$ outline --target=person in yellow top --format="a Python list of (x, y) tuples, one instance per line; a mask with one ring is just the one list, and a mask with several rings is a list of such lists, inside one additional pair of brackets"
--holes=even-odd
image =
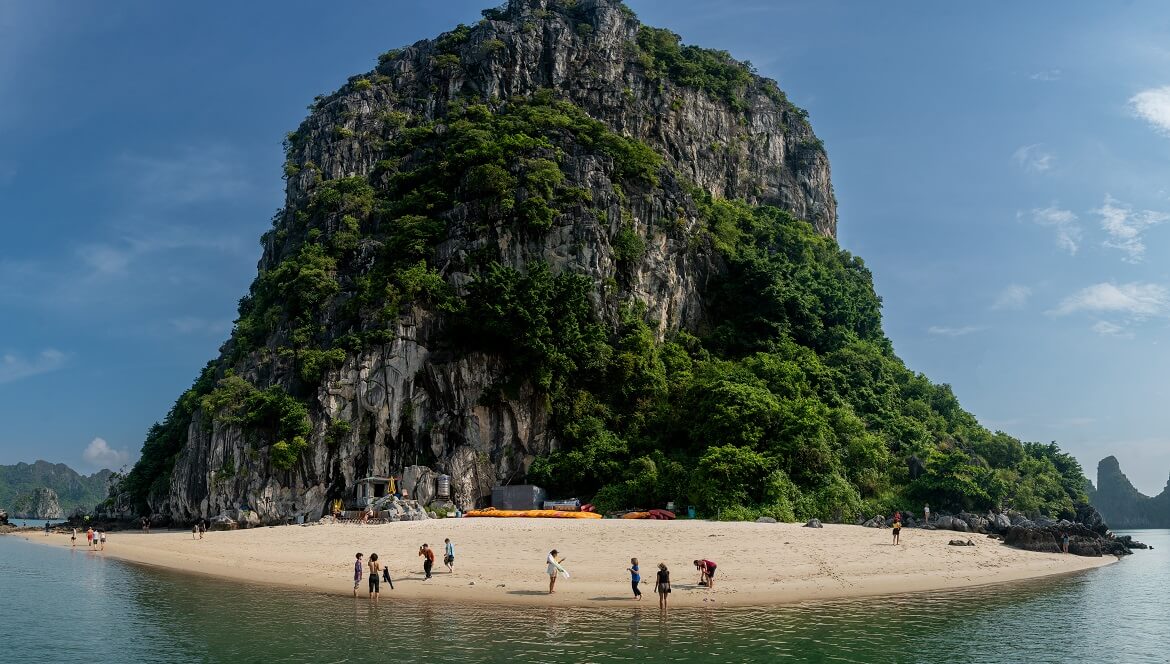
[(900, 542), (900, 532), (902, 528), (902, 524), (900, 520), (895, 520), (892, 527), (893, 531), (893, 544), (897, 546)]

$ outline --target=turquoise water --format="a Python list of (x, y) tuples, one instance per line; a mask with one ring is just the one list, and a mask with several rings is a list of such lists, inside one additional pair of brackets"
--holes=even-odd
[(1170, 531), (1134, 531), (1135, 537), (1156, 546), (1156, 551), (1140, 551), (1116, 565), (1058, 579), (950, 592), (805, 604), (775, 608), (674, 610), (664, 619), (654, 606), (614, 608), (483, 607), (385, 600), (375, 607), (366, 600), (233, 583), (168, 573), (111, 560), (89, 551), (41, 547), (16, 537), (0, 538), (0, 661), (103, 662), (599, 662), (1012, 662), (1168, 662), (1170, 651)]

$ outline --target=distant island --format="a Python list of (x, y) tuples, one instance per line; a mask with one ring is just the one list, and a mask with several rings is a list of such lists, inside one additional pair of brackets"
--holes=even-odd
[(63, 518), (80, 508), (88, 511), (107, 498), (112, 471), (105, 469), (88, 476), (82, 475), (65, 464), (53, 464), (41, 459), (31, 464), (0, 465), (0, 507), (5, 508), (12, 518)]
[(1096, 489), (1089, 492), (1091, 504), (1099, 511), (1110, 526), (1117, 529), (1170, 528), (1170, 480), (1165, 489), (1156, 497), (1148, 497), (1138, 491), (1121, 470), (1118, 460), (1113, 456), (1108, 456), (1099, 462), (1097, 476), (1098, 480)]

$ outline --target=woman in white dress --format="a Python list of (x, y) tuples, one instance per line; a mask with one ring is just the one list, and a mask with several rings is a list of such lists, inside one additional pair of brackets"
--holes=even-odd
[(550, 578), (549, 587), (549, 594), (553, 594), (556, 581), (559, 574), (563, 574), (566, 578), (569, 578), (569, 574), (560, 563), (564, 561), (563, 557), (558, 558), (558, 551), (554, 549), (549, 552), (546, 562), (547, 562), (546, 571)]

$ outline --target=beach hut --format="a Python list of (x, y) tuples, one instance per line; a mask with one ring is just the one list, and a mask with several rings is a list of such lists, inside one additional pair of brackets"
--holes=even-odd
[(358, 480), (355, 486), (354, 501), (359, 508), (365, 508), (378, 499), (382, 498), (395, 493), (396, 483), (395, 478), (383, 476), (370, 476)]

